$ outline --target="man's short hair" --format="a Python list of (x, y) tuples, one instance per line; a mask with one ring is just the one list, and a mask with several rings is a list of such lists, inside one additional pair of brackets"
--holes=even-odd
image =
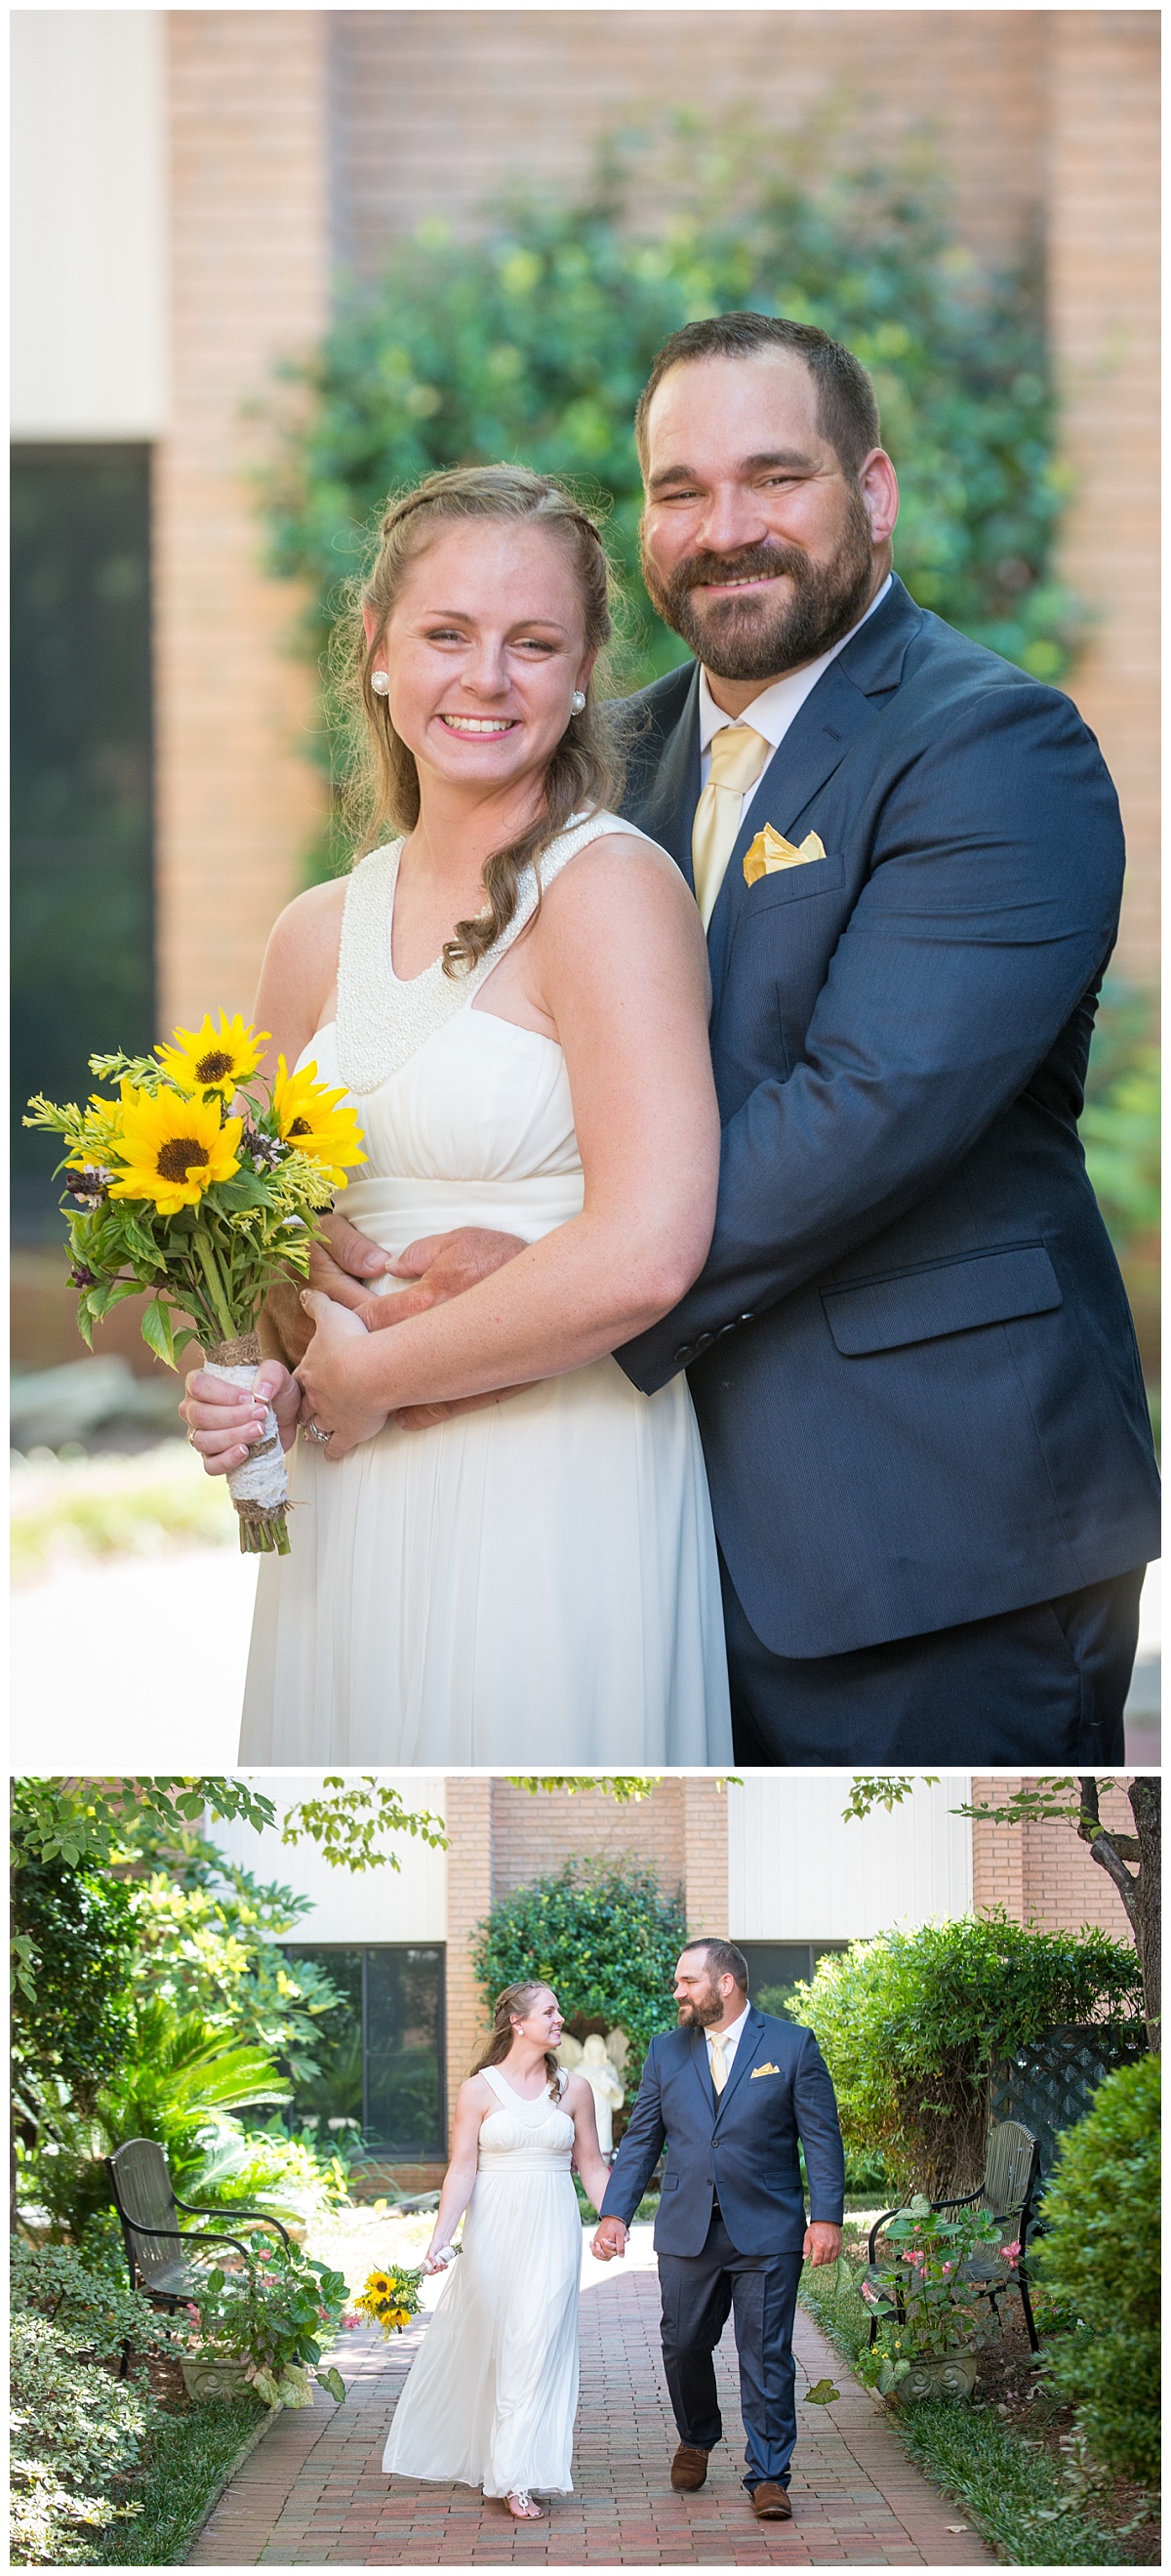
[(864, 457), (880, 443), (880, 419), (874, 389), (868, 373), (850, 351), (819, 328), (751, 311), (702, 318), (677, 330), (659, 350), (635, 412), (635, 436), (644, 476), (648, 457), (647, 417), (653, 396), (666, 373), (676, 365), (715, 356), (748, 357), (775, 347), (797, 354), (810, 371), (817, 392), (817, 429), (833, 448), (846, 475), (856, 477)]
[(725, 1938), (710, 1936), (698, 1936), (685, 1942), (684, 1953), (702, 1951), (706, 1956), (711, 1977), (715, 1980), (725, 1974), (730, 1974), (739, 1988), (747, 1994), (749, 1979), (748, 1964), (743, 1953), (736, 1945)]

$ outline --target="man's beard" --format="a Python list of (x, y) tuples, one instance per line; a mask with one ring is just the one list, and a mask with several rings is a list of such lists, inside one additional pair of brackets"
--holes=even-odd
[[(842, 638), (859, 619), (868, 602), (874, 567), (871, 527), (859, 489), (850, 488), (847, 498), (847, 521), (840, 546), (829, 564), (815, 565), (803, 548), (769, 540), (726, 557), (703, 552), (679, 562), (664, 583), (642, 548), (642, 575), (655, 610), (715, 676), (732, 681), (767, 681), (818, 657)], [(784, 601), (766, 602), (756, 593), (701, 605), (703, 583), (788, 574), (794, 586)]]
[(722, 1998), (714, 1985), (709, 1987), (699, 1999), (689, 1999), (678, 2007), (678, 2022), (681, 2027), (706, 2028), (722, 2020), (724, 2007)]

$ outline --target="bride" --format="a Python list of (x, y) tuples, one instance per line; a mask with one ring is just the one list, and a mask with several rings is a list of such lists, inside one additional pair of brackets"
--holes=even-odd
[[(272, 1050), (344, 1087), (359, 1111), (367, 1158), (347, 1189), (347, 1214), (392, 1257), (378, 1292), (406, 1291), (422, 1239), (463, 1225), (514, 1239), (505, 1267), (423, 1312), (416, 1294), (390, 1331), (310, 1290), (301, 1299), (316, 1329), (294, 1377), (275, 1361), (265, 1367), (286, 1444), (302, 1429), (292, 1476), (291, 1556), (261, 1562), (239, 1758), (251, 1764), (571, 1761), (574, 1765), (719, 1763), (731, 1750), (716, 1547), (696, 1426), (683, 1375), (646, 1399), (609, 1354), (673, 1307), (703, 1265), (714, 1217), (720, 1131), (707, 1043), (708, 964), (698, 911), (671, 859), (614, 813), (622, 771), (594, 667), (610, 632), (607, 562), (596, 527), (550, 480), (505, 465), (439, 473), (387, 509), (355, 647), (364, 721), (377, 762), (370, 812), (398, 825), (398, 837), (290, 904), (272, 932), (256, 1005)], [(260, 1431), (255, 1407), (198, 1372), (182, 1408), (209, 1473), (237, 1466)]]
[(552, 1991), (537, 1982), (508, 1987), (496, 2003), (492, 2038), (458, 2097), (451, 2156), (424, 2268), (440, 2270), (465, 2210), (462, 2246), (397, 2407), (384, 2455), (383, 2469), (413, 2478), (481, 2486), (486, 2497), (505, 2498), (515, 2519), (539, 2519), (532, 2492), (571, 2493), (571, 2457), (578, 2388), (578, 2298), (583, 2233), (570, 2165), (576, 2163), (585, 2191), (599, 2209), (610, 2177), (598, 2145), (593, 2096), (586, 2079), (560, 2071), (553, 2053), (562, 2037), (562, 2018)]

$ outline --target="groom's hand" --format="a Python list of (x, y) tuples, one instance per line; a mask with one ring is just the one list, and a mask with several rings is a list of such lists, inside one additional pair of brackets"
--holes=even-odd
[[(416, 1241), (388, 1265), (389, 1274), (415, 1283), (401, 1291), (367, 1299), (359, 1311), (369, 1330), (376, 1330), (402, 1322), (476, 1286), (527, 1247), (522, 1238), (492, 1229), (467, 1227)], [(506, 1388), (467, 1397), (400, 1409), (394, 1418), (399, 1429), (424, 1429), (471, 1410), (498, 1403), (520, 1389)]]
[(628, 2232), (624, 2223), (615, 2217), (601, 2219), (591, 2242), (591, 2250), (596, 2260), (605, 2262), (625, 2254), (628, 2240)]
[(803, 2259), (815, 2267), (837, 2262), (842, 2250), (842, 2227), (823, 2222), (811, 2222), (806, 2229), (803, 2244)]

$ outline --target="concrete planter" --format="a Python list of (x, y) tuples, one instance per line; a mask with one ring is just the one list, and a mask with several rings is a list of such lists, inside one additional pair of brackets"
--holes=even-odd
[(976, 2385), (979, 2365), (977, 2355), (962, 2352), (923, 2360), (912, 2365), (909, 2374), (902, 2380), (886, 2402), (908, 2403), (943, 2397), (969, 2399)]
[(233, 2358), (208, 2356), (181, 2360), (181, 2369), (187, 2395), (194, 2402), (230, 2398), (250, 2393), (251, 2386), (242, 2363)]

